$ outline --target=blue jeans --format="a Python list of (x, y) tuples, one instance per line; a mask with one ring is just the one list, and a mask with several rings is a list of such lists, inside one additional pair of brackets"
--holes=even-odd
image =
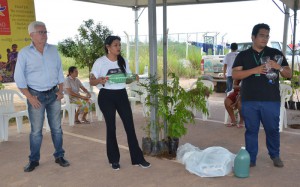
[(28, 89), (32, 95), (37, 97), (41, 104), (40, 108), (35, 108), (31, 105), (29, 101), (27, 101), (29, 118), (31, 124), (30, 143), (30, 150), (31, 152), (29, 156), (30, 161), (40, 161), (40, 149), (43, 137), (42, 132), (45, 115), (45, 111), (47, 112), (47, 116), (49, 125), (51, 130), (51, 135), (55, 150), (54, 154), (54, 158), (63, 157), (65, 152), (62, 147), (63, 141), (62, 137), (63, 133), (61, 127), (61, 101), (55, 99), (57, 98), (56, 93), (59, 89), (57, 88), (53, 90), (48, 92), (39, 92), (32, 89)]
[(266, 143), (269, 154), (271, 158), (279, 157), (280, 153), (280, 139), (279, 126), (280, 106), (280, 102), (255, 101), (242, 101), (242, 113), (244, 120), (246, 129), (245, 136), (246, 149), (250, 155), (250, 159), (251, 163), (256, 163), (256, 159), (258, 152), (258, 135), (259, 131), (260, 123), (262, 123), (265, 131), (266, 137)]
[(229, 76), (225, 78), (227, 79), (226, 82), (226, 92), (225, 90), (226, 93), (231, 91), (233, 87), (233, 81), (232, 76)]

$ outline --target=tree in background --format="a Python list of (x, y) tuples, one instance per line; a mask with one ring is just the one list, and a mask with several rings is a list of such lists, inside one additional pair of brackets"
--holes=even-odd
[(112, 34), (112, 31), (109, 30), (108, 27), (104, 26), (100, 23), (95, 26), (93, 18), (86, 21), (82, 21), (85, 22), (78, 28), (79, 34), (75, 36), (75, 40), (68, 38), (58, 43), (58, 49), (64, 56), (74, 58), (75, 64), (81, 68), (88, 67), (89, 73), (96, 59), (104, 55), (105, 53), (104, 46), (105, 38)]

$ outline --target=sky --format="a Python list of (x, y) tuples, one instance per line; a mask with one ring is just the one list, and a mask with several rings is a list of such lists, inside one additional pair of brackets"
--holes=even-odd
[[(201, 40), (203, 32), (210, 32), (210, 35), (218, 35), (218, 45), (223, 37), (223, 41), (228, 43), (235, 42), (242, 42), (251, 41), (251, 32), (254, 25), (258, 23), (265, 23), (269, 24), (271, 29), (270, 36), (270, 40), (283, 41), (283, 31), (284, 15), (276, 5), (270, 0), (260, 0), (256, 1), (252, 1), (229, 3), (201, 4), (197, 5), (167, 6), (167, 26), (169, 34), (180, 33), (185, 33), (179, 36), (187, 37), (187, 33), (200, 33), (198, 40)], [(78, 29), (83, 22), (89, 19), (93, 19), (96, 24), (100, 22), (111, 30), (116, 35), (125, 36), (124, 31), (126, 31), (133, 40), (135, 31), (134, 18), (134, 11), (129, 8), (89, 3), (71, 0), (34, 0), (35, 4), (36, 18), (37, 20), (45, 22), (49, 32), (48, 37), (48, 43), (56, 44), (67, 38), (74, 38), (78, 33)], [(147, 39), (148, 29), (148, 8), (139, 10), (139, 35), (143, 35), (140, 40)], [(157, 34), (162, 34), (162, 11), (162, 6), (156, 9), (157, 15)], [(288, 44), (291, 40), (291, 30), (292, 24), (289, 23)], [(300, 31), (300, 27), (296, 34), (296, 42), (298, 42)], [(274, 1), (282, 8), (282, 3), (278, 0)], [(290, 10), (291, 20), (293, 24), (293, 11)], [(194, 35), (192, 35), (191, 40), (195, 40)]]

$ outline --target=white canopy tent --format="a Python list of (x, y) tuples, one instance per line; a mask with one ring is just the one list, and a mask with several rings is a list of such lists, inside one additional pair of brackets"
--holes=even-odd
[[(95, 0), (74, 0), (76, 1), (80, 1), (94, 3), (109, 5), (124, 7), (131, 8), (135, 11), (135, 45), (136, 43), (135, 52), (135, 60), (136, 62), (135, 67), (137, 75), (139, 73), (139, 69), (138, 62), (139, 62), (138, 55), (138, 16), (138, 10), (143, 7), (148, 7), (149, 11), (148, 12), (149, 26), (150, 26), (151, 24), (151, 28), (149, 27), (149, 40), (150, 47), (152, 46), (152, 42), (156, 41), (156, 11), (155, 7), (158, 6), (163, 6), (163, 12), (164, 28), (163, 26), (164, 37), (167, 36), (166, 23), (166, 16), (167, 18), (166, 10), (167, 12), (166, 6), (177, 5), (191, 5), (196, 4), (219, 3), (231, 2), (250, 1), (254, 1), (252, 0), (148, 0)], [(155, 38), (153, 38), (154, 34), (150, 32), (155, 31)], [(166, 62), (166, 57), (164, 57), (164, 58)], [(153, 51), (156, 53), (156, 50)], [(150, 56), (152, 56), (151, 54), (150, 52)], [(151, 48), (150, 50), (151, 53)], [(150, 67), (151, 69), (151, 64)]]
[[(251, 0), (156, 0), (95, 0), (75, 0), (77, 1), (81, 1), (95, 3), (117, 6), (132, 8), (137, 11), (139, 7), (148, 7), (148, 13), (149, 35), (149, 49), (150, 71), (150, 76), (156, 75), (157, 69), (157, 42), (156, 11), (156, 6), (163, 6), (163, 58), (164, 84), (167, 80), (167, 25), (166, 21), (167, 13), (167, 6), (174, 5), (190, 5), (195, 4), (218, 3), (234, 2), (247, 1)], [(289, 14), (289, 9), (285, 7), (284, 14), (285, 12), (284, 34), (283, 41), (285, 47), (287, 43), (287, 33)], [(295, 12), (299, 9), (299, 0), (280, 0), (284, 3)], [(151, 122), (156, 122), (157, 120), (156, 116), (157, 112), (155, 107), (151, 107)], [(157, 140), (158, 138), (157, 131), (151, 127), (151, 140)], [(294, 28), (294, 40), (295, 38), (295, 33), (296, 25)], [(297, 5), (297, 9), (295, 9), (295, 2)], [(136, 33), (136, 40), (138, 39), (137, 32)], [(156, 97), (151, 99), (156, 100)], [(136, 65), (136, 69), (138, 69), (137, 64)], [(166, 131), (166, 124), (165, 126), (165, 133)], [(137, 25), (137, 19), (136, 22)]]
[(283, 3), (287, 5), (290, 9), (295, 10), (299, 10), (300, 8), (299, 0), (281, 0)]
[[(76, 0), (79, 1), (90, 2), (102, 4), (118, 6), (131, 8), (138, 7), (148, 7), (150, 2), (150, 0)], [(168, 0), (167, 3), (167, 5), (186, 5), (197, 4), (216, 3), (235, 2), (244, 1), (248, 1), (246, 0)], [(164, 0), (159, 0), (155, 1), (157, 2), (153, 1), (156, 5), (157, 6), (163, 6), (164, 2)]]
[[(135, 48), (136, 73), (139, 73), (138, 60), (139, 62), (138, 55), (138, 13), (139, 8), (144, 7), (148, 7), (149, 11), (148, 13), (149, 25), (151, 25), (151, 29), (149, 26), (149, 44), (152, 48), (152, 44), (156, 41), (156, 13), (155, 6), (163, 6), (163, 22), (164, 25), (163, 30), (166, 43), (167, 34), (166, 25), (166, 20), (167, 12), (166, 6), (175, 5), (191, 5), (196, 4), (219, 3), (234, 2), (249, 1), (253, 0), (74, 0), (76, 1), (80, 1), (94, 3), (109, 5), (116, 6), (131, 8), (136, 11), (135, 16), (135, 36), (136, 50)], [(287, 41), (288, 25), (289, 19), (289, 9), (292, 9), (294, 12), (294, 22), (293, 41), (293, 45), (295, 40), (296, 32), (296, 23), (297, 11), (300, 7), (299, 0), (281, 0), (284, 4), (284, 10), (282, 10), (285, 15), (284, 27), (283, 38), (283, 53), (285, 54), (286, 47)], [(150, 47), (150, 57), (152, 56), (151, 52), (152, 50)], [(155, 32), (155, 37), (153, 38), (154, 34), (150, 32)], [(164, 63), (166, 60), (166, 56), (164, 56)], [(156, 49), (152, 51), (156, 54)], [(274, 0), (272, 1), (276, 4)], [(151, 63), (149, 67), (151, 68)], [(294, 59), (291, 60), (294, 62)], [(151, 75), (151, 69), (150, 73)]]

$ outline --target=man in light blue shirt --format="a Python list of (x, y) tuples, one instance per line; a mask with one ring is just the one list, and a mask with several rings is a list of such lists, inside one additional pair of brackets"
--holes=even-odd
[(66, 167), (70, 165), (68, 161), (64, 157), (65, 150), (62, 147), (63, 142), (62, 135), (63, 133), (61, 127), (61, 117), (60, 113), (61, 109), (61, 100), (63, 97), (63, 85), (64, 79), (61, 60), (58, 51), (54, 45), (47, 44), (47, 32), (45, 24), (43, 22), (35, 21), (28, 25), (28, 31), (32, 41), (30, 45), (23, 48), (19, 53), (14, 76), (17, 86), (26, 97), (27, 98), (29, 119), (31, 124), (30, 143), (30, 148), (29, 163), (24, 168), (24, 172), (31, 172), (39, 165), (40, 155), (40, 149), (42, 141), (42, 131), (45, 113), (46, 110), (49, 125), (51, 130), (51, 135), (55, 150), (54, 155), (56, 163), (63, 167)]

